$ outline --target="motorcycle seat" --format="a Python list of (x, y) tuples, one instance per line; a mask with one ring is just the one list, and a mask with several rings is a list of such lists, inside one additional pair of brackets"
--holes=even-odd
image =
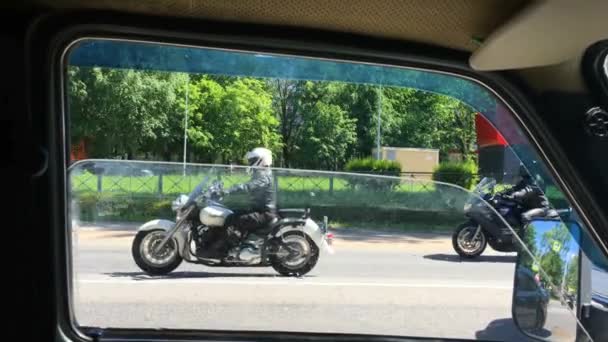
[(307, 213), (306, 209), (279, 209), (277, 212), (280, 218), (285, 218), (304, 217)]

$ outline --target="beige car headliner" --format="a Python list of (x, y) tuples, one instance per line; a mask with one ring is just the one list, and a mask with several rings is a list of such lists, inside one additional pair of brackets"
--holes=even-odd
[(608, 20), (604, 20), (608, 11), (608, 0), (591, 0), (579, 1), (563, 0), (541, 1), (517, 0), (462, 0), (456, 1), (434, 0), (155, 0), (34, 0), (28, 4), (54, 9), (100, 9), (142, 14), (209, 19), (231, 22), (250, 23), (308, 28), (417, 42), (471, 52), (470, 64), (474, 68), (485, 71), (513, 69), (538, 90), (556, 89), (579, 91), (584, 89), (580, 73), (580, 60), (585, 48), (598, 40), (608, 38)]

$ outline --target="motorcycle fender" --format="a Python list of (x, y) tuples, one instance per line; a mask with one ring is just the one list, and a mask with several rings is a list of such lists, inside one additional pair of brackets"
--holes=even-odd
[(148, 231), (152, 230), (161, 229), (165, 231), (169, 231), (175, 224), (175, 222), (169, 220), (159, 219), (155, 219), (157, 220), (152, 220), (145, 223), (137, 229), (138, 233), (140, 231)]
[(333, 249), (327, 242), (324, 234), (319, 227), (314, 221), (310, 219), (306, 219), (303, 225), (287, 225), (278, 230), (278, 232), (273, 236), (279, 237), (291, 231), (302, 232), (308, 235), (318, 247), (322, 251), (332, 254), (334, 253)]
[[(169, 220), (159, 219), (155, 219), (157, 220), (152, 220), (145, 223), (137, 229), (138, 232), (143, 231), (147, 231), (160, 229), (165, 231), (169, 231), (175, 226), (175, 222)], [(187, 242), (188, 240), (187, 236), (187, 232), (182, 229), (180, 229), (173, 237), (178, 247), (178, 251), (180, 252), (180, 256), (186, 260), (193, 260), (188, 248)]]

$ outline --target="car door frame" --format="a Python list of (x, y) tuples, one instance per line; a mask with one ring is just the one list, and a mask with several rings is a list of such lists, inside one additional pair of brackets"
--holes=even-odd
[[(67, 158), (69, 154), (65, 123), (70, 119), (64, 114), (63, 73), (61, 62), (67, 48), (74, 40), (84, 37), (99, 37), (155, 41), (165, 43), (273, 53), (423, 69), (448, 73), (475, 80), (490, 90), (510, 108), (533, 147), (543, 160), (567, 198), (580, 215), (582, 221), (592, 234), (596, 243), (607, 253), (608, 232), (598, 228), (608, 226), (608, 213), (602, 210), (590, 189), (566, 155), (539, 112), (543, 108), (533, 103), (532, 98), (522, 95), (533, 93), (524, 83), (509, 73), (484, 73), (471, 70), (467, 64), (468, 54), (447, 49), (354, 35), (302, 29), (225, 23), (181, 18), (172, 18), (132, 15), (109, 12), (67, 12), (41, 16), (33, 21), (26, 38), (26, 67), (30, 89), (28, 110), (34, 121), (33, 137), (36, 145), (48, 153), (48, 169), (41, 178), (41, 185), (49, 194), (49, 203), (36, 203), (40, 220), (50, 227), (53, 257), (50, 265), (54, 271), (54, 290), (58, 299), (56, 312), (60, 330), (65, 336), (76, 339), (88, 339), (89, 335), (84, 333), (73, 324), (73, 314), (71, 310), (70, 255), (68, 251), (71, 241), (65, 230), (69, 213), (65, 198)], [(159, 22), (164, 24), (164, 29), (159, 29)]]

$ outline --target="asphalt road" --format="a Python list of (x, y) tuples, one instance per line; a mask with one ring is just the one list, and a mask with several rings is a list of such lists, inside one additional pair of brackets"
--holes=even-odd
[[(450, 238), (442, 235), (420, 234), (399, 235), (337, 231), (334, 255), (322, 255), (316, 268), (308, 275), (300, 279), (280, 277), (270, 268), (212, 268), (184, 263), (167, 277), (149, 277), (142, 273), (132, 261), (130, 250), (132, 232), (114, 228), (94, 231), (80, 229), (75, 237), (74, 254), (76, 319), (82, 326), (161, 328), (338, 332), (391, 335), (426, 336), (509, 341), (526, 341), (526, 337), (519, 332), (511, 318), (511, 300), (515, 257), (511, 255), (489, 251), (476, 262), (461, 261), (451, 249)], [(556, 303), (550, 306), (546, 329), (556, 338), (573, 327), (574, 319)]]

